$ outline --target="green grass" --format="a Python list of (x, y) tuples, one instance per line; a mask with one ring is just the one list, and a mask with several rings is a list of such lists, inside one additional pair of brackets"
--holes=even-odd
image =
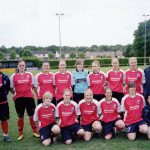
[[(149, 142), (146, 138), (146, 136), (141, 135), (137, 137), (136, 141), (132, 142), (128, 141), (124, 133), (120, 133), (122, 134), (118, 137), (120, 138), (113, 138), (112, 140), (108, 141), (104, 140), (104, 139), (102, 136), (98, 139), (93, 138), (90, 142), (79, 141), (75, 141), (72, 145), (67, 145), (63, 144), (61, 140), (58, 141), (58, 144), (53, 144), (47, 147), (42, 146), (40, 139), (35, 138), (32, 136), (32, 132), (30, 127), (28, 118), (26, 112), (25, 115), (25, 120), (24, 135), (24, 139), (21, 141), (17, 141), (18, 132), (17, 129), (17, 115), (15, 109), (14, 103), (12, 99), (12, 95), (10, 93), (8, 97), (9, 101), (10, 111), (9, 130), (9, 134), (11, 138), (12, 142), (13, 143), (8, 144), (4, 143), (1, 135), (0, 144), (0, 150), (43, 150), (47, 149), (56, 150), (79, 150), (77, 149), (86, 150), (132, 150), (146, 150), (150, 149), (150, 140)], [(101, 70), (105, 71), (111, 68), (101, 68)], [(129, 67), (123, 67), (125, 69)], [(36, 73), (38, 72), (34, 72), (34, 74)], [(52, 70), (55, 71), (57, 70)]]

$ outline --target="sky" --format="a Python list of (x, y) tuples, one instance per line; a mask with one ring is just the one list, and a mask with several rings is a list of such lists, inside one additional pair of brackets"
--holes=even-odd
[(60, 17), (61, 41), (62, 46), (80, 46), (103, 45), (113, 45), (120, 44), (124, 45), (132, 43), (134, 38), (133, 33), (137, 28), (140, 22), (144, 21), (143, 14), (150, 14), (150, 0), (0, 0), (0, 46), (5, 45), (6, 47), (17, 46), (24, 46), (29, 45), (40, 46), (59, 45), (59, 18), (55, 13), (63, 13), (64, 15)]

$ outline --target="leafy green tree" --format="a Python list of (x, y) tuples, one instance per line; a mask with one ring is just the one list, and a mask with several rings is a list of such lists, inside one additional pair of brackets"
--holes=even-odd
[(84, 59), (85, 57), (85, 53), (81, 52), (81, 54), (80, 52), (78, 57)]
[(51, 52), (49, 53), (48, 54), (49, 59), (54, 59), (55, 57), (55, 55)]
[(0, 59), (3, 59), (4, 55), (1, 51), (0, 54)]
[[(141, 23), (140, 22), (137, 30), (135, 30), (134, 35), (133, 49), (135, 50), (134, 57), (135, 55), (139, 57), (143, 57), (144, 55), (144, 46), (145, 30), (145, 24), (146, 23), (142, 22)], [(150, 56), (150, 20), (147, 20), (147, 24), (146, 28), (147, 34), (146, 38), (147, 42), (146, 45), (147, 49), (146, 47), (147, 52), (146, 56)]]
[(11, 51), (10, 54), (10, 59), (16, 59), (16, 51)]
[(32, 52), (29, 50), (28, 49), (24, 50), (24, 52), (22, 54), (23, 57), (31, 57), (32, 56)]
[(65, 59), (65, 54), (63, 52), (61, 55), (62, 60), (63, 59)]
[(76, 54), (74, 53), (70, 53), (70, 58), (72, 59), (76, 58)]

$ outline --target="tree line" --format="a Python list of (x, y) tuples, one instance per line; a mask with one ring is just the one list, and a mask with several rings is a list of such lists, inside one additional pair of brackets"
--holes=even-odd
[[(133, 34), (134, 38), (133, 43), (125, 45), (117, 44), (119, 45), (93, 45), (89, 47), (83, 46), (76, 47), (66, 46), (62, 46), (62, 57), (61, 55), (62, 59), (66, 53), (69, 53), (70, 54), (70, 58), (73, 59), (77, 57), (77, 53), (79, 58), (84, 58), (87, 51), (101, 52), (105, 51), (122, 51), (124, 56), (126, 57), (130, 57), (134, 56), (139, 57), (143, 57), (144, 55), (144, 47), (145, 29), (145, 22), (140, 22), (137, 29), (135, 30)], [(42, 46), (36, 47), (38, 46), (33, 46), (17, 47), (13, 46), (9, 48), (6, 48), (3, 44), (0, 48), (0, 60), (5, 59), (7, 58), (3, 57), (9, 53), (10, 55), (10, 59), (16, 59), (16, 56), (23, 57), (31, 57), (33, 56), (33, 52), (41, 51), (44, 52), (48, 52), (49, 56), (50, 60), (51, 59), (55, 58), (55, 54), (57, 50), (59, 53), (59, 46), (53, 45), (45, 47), (40, 47)], [(147, 51), (146, 56), (149, 57), (150, 55), (150, 20), (147, 20), (147, 27), (146, 25), (147, 37), (146, 35), (147, 43), (146, 41)]]

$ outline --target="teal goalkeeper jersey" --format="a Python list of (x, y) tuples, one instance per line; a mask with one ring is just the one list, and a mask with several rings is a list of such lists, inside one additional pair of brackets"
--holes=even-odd
[(80, 71), (75, 70), (72, 72), (73, 76), (73, 81), (74, 89), (74, 93), (84, 93), (85, 90), (88, 89), (88, 85), (87, 81), (88, 71), (84, 69), (82, 72), (78, 72)]

